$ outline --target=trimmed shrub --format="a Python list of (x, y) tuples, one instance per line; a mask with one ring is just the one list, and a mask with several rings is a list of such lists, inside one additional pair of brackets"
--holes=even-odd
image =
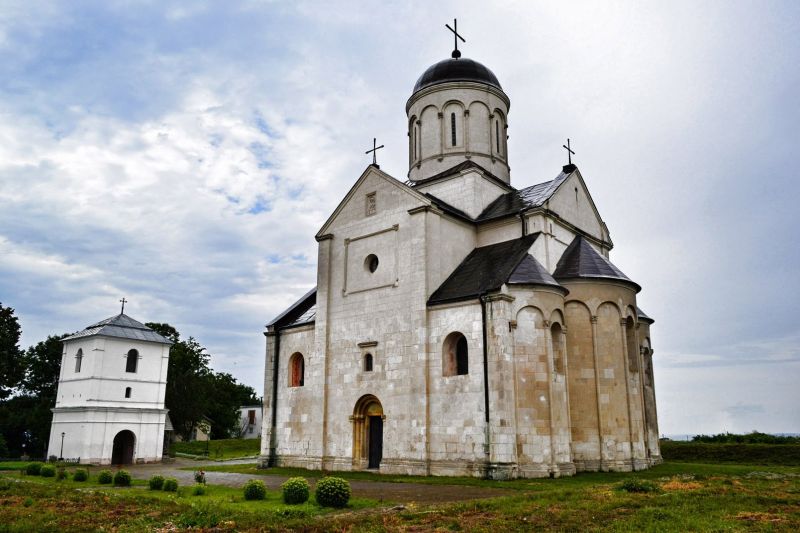
[(266, 495), (266, 488), (264, 484), (261, 480), (256, 480), (252, 479), (247, 481), (243, 487), (244, 495), (245, 500), (261, 500), (265, 499)]
[(25, 473), (29, 475), (40, 475), (40, 471), (44, 463), (38, 462), (34, 462), (28, 464), (25, 469)]
[(172, 477), (164, 478), (163, 485), (163, 491), (172, 492), (177, 492), (178, 486), (178, 480)]
[(165, 480), (163, 476), (159, 475), (154, 475), (148, 480), (149, 490), (162, 490)]
[(206, 492), (206, 488), (204, 484), (203, 484), (198, 483), (193, 486), (192, 490), (192, 494), (195, 496), (200, 496), (205, 494)]
[(282, 491), (283, 501), (288, 504), (300, 504), (308, 501), (310, 492), (308, 483), (306, 479), (302, 477), (292, 477), (281, 485)]
[(317, 482), (315, 493), (315, 497), (318, 504), (322, 506), (340, 508), (346, 506), (351, 495), (351, 489), (348, 481), (344, 479), (336, 477), (324, 477)]
[(61, 467), (57, 469), (56, 479), (59, 481), (63, 480), (68, 478), (68, 473), (66, 469), (67, 468)]
[(205, 484), (206, 482), (205, 476), (205, 472), (203, 470), (199, 470), (194, 472), (194, 479), (196, 483)]
[(648, 493), (657, 492), (659, 489), (657, 485), (650, 481), (637, 479), (626, 479), (619, 485), (619, 489), (631, 493)]
[(98, 474), (98, 483), (103, 484), (111, 484), (113, 480), (113, 473), (109, 470), (101, 470)]
[(113, 480), (115, 486), (130, 486), (132, 481), (131, 475), (128, 471), (124, 470), (118, 470), (115, 474)]
[(40, 471), (40, 475), (43, 477), (55, 477), (56, 473), (56, 468), (54, 465), (50, 464), (46, 464), (41, 467)]
[(77, 482), (82, 482), (88, 480), (89, 475), (87, 470), (83, 468), (80, 468), (76, 469), (73, 475), (73, 480)]

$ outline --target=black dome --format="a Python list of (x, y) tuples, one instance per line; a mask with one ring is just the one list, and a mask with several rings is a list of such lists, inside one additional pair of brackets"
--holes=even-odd
[(417, 92), (427, 87), (442, 83), (454, 81), (469, 81), (487, 84), (501, 90), (503, 90), (497, 78), (493, 72), (481, 63), (467, 58), (454, 58), (443, 60), (429, 67), (416, 82), (412, 94)]

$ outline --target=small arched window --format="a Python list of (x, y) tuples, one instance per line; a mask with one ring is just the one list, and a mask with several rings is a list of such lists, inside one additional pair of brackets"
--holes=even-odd
[(418, 127), (414, 126), (413, 131), (413, 161), (416, 161), (418, 157), (417, 150), (417, 128)]
[(132, 390), (131, 387), (126, 387), (125, 392), (125, 398), (131, 398), (131, 394)]
[(136, 373), (139, 355), (138, 351), (135, 349), (130, 349), (127, 355), (126, 372), (131, 373)]
[(498, 154), (502, 154), (500, 142), (499, 126), (499, 122), (496, 118), (495, 123), (496, 135), (496, 149), (498, 153)]
[(468, 348), (468, 344), (465, 336), (459, 332), (453, 332), (446, 337), (443, 348), (443, 376), (465, 375), (469, 373)]
[(561, 325), (558, 323), (553, 323), (551, 327), (551, 339), (553, 358), (553, 369), (556, 374), (564, 374), (564, 348), (563, 331)]
[(75, 373), (80, 373), (82, 364), (83, 354), (82, 349), (79, 349), (76, 355), (75, 368)]
[(639, 366), (638, 361), (639, 351), (636, 339), (635, 324), (633, 318), (629, 316), (626, 320), (626, 335), (628, 358), (629, 372), (634, 373), (639, 372)]
[(289, 387), (300, 387), (304, 386), (304, 359), (301, 353), (297, 352), (291, 356), (289, 367)]
[(367, 372), (372, 372), (373, 370), (373, 356), (371, 353), (367, 353), (364, 357), (364, 371)]
[(456, 147), (457, 143), (456, 119), (456, 116), (454, 112), (452, 112), (450, 117), (451, 121), (451, 145)]

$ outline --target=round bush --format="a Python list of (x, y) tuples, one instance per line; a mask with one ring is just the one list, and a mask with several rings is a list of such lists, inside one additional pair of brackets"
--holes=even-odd
[(82, 482), (87, 480), (89, 476), (87, 470), (83, 468), (80, 468), (76, 469), (73, 475), (73, 480), (77, 482)]
[(118, 470), (115, 474), (113, 480), (115, 486), (130, 486), (132, 481), (131, 475), (128, 471), (124, 470)]
[(28, 464), (25, 469), (26, 474), (31, 475), (40, 475), (40, 473), (43, 463), (39, 462), (34, 462)]
[(112, 483), (113, 479), (113, 473), (109, 470), (103, 470), (98, 473), (98, 482), (101, 484), (108, 484)]
[(206, 492), (206, 488), (204, 484), (198, 483), (193, 486), (192, 491), (192, 495), (197, 496), (204, 495)]
[(315, 496), (317, 503), (322, 506), (340, 508), (346, 506), (351, 495), (351, 489), (348, 481), (344, 479), (336, 477), (324, 477), (316, 484)]
[(300, 504), (309, 500), (309, 485), (306, 479), (302, 477), (292, 477), (281, 485), (282, 491), (283, 501), (288, 504)]
[(55, 465), (47, 464), (41, 466), (40, 473), (41, 477), (55, 477), (56, 473), (56, 469)]
[(172, 492), (176, 492), (178, 488), (178, 480), (172, 477), (164, 478), (163, 485), (163, 491)]
[(243, 488), (244, 492), (244, 498), (247, 500), (261, 500), (265, 499), (266, 495), (266, 488), (264, 484), (261, 480), (255, 480), (251, 479), (245, 483)]
[(631, 493), (648, 493), (657, 492), (659, 489), (657, 485), (651, 481), (636, 479), (627, 479), (622, 482), (619, 487), (623, 491)]
[(148, 484), (150, 490), (162, 490), (165, 481), (163, 476), (159, 475), (154, 475), (149, 479)]

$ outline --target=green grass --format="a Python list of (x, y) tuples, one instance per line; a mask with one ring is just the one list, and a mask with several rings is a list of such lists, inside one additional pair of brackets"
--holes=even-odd
[[(247, 531), (301, 529), (308, 531), (459, 531), (527, 531), (531, 530), (644, 532), (655, 531), (800, 531), (800, 467), (721, 464), (667, 463), (648, 470), (631, 473), (586, 473), (558, 479), (535, 479), (498, 482), (469, 478), (424, 478), (409, 476), (380, 476), (362, 473), (336, 473), (351, 479), (425, 483), (442, 486), (441, 490), (457, 490), (445, 484), (511, 488), (511, 494), (484, 500), (432, 506), (408, 504), (405, 509), (389, 510), (374, 501), (355, 498), (351, 507), (342, 512), (319, 508), (313, 501), (295, 507), (281, 504), (279, 491), (270, 490), (266, 501), (244, 501), (241, 489), (209, 485), (206, 495), (191, 496), (191, 486), (181, 487), (176, 495), (138, 487), (118, 489), (87, 484), (32, 477), (9, 472), (0, 473), (0, 531), (87, 531), (116, 528), (120, 531), (145, 531), (172, 526)], [(208, 468), (249, 473), (318, 476), (319, 472), (285, 469), (256, 470), (250, 465), (229, 465)], [(629, 480), (652, 483), (657, 489), (646, 493), (624, 491), (623, 487), (632, 485)], [(380, 498), (380, 486), (376, 486), (373, 497)]]
[(2, 461), (0, 464), (0, 471), (19, 470), (24, 468), (30, 463), (36, 461)]
[(260, 439), (217, 439), (219, 440), (203, 441), (177, 442), (172, 445), (172, 451), (181, 454), (186, 454), (194, 456), (204, 456), (207, 450), (209, 459), (227, 459), (256, 456), (260, 453)]
[(800, 444), (727, 443), (684, 442), (678, 441), (661, 441), (660, 445), (661, 453), (665, 460), (716, 463), (744, 463), (778, 465), (800, 466)]

